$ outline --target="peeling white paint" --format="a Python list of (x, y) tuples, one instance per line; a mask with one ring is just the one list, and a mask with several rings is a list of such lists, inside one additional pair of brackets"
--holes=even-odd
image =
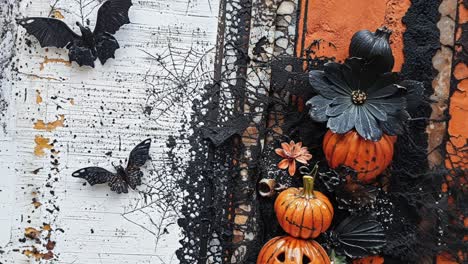
[[(15, 43), (13, 60), (16, 71), (10, 74), (2, 87), (2, 94), (11, 102), (3, 120), (7, 122), (6, 133), (0, 132), (0, 231), (1, 263), (72, 263), (76, 264), (113, 263), (178, 263), (174, 253), (179, 246), (180, 232), (177, 224), (168, 225), (160, 221), (162, 217), (154, 206), (159, 200), (146, 201), (149, 206), (145, 207), (142, 195), (134, 191), (121, 195), (113, 194), (106, 185), (95, 186), (83, 185), (84, 181), (70, 176), (72, 172), (83, 167), (95, 165), (111, 169), (111, 162), (124, 161), (133, 147), (148, 136), (154, 138), (151, 151), (152, 161), (147, 163), (144, 184), (167, 184), (172, 189), (175, 177), (184, 177), (166, 167), (169, 148), (165, 145), (171, 135), (176, 138), (182, 133), (190, 133), (187, 127), (191, 111), (191, 101), (196, 95), (196, 89), (203, 89), (202, 83), (210, 81), (214, 60), (219, 0), (133, 0), (134, 5), (130, 11), (131, 24), (125, 26), (115, 35), (121, 47), (116, 53), (116, 60), (110, 60), (103, 66), (97, 61), (95, 69), (66, 64), (67, 51), (53, 48), (41, 49), (34, 37), (26, 36), (24, 28), (19, 29)], [(21, 1), (18, 16), (47, 16), (55, 0)], [(77, 0), (58, 0), (56, 7), (64, 16), (67, 23), (72, 26), (79, 17), (72, 11), (77, 9)], [(55, 241), (54, 260), (38, 260), (24, 255), (23, 251), (34, 247), (46, 254), (46, 241)], [(26, 227), (41, 228), (45, 222), (53, 228), (51, 238), (41, 237), (39, 243), (23, 236)], [(167, 105), (171, 98), (158, 96), (171, 89), (186, 89), (193, 92), (180, 94), (183, 104)], [(48, 131), (33, 128), (38, 119), (48, 123), (59, 119), (60, 114), (65, 117), (64, 125)], [(44, 149), (45, 155), (40, 157), (34, 154), (36, 136), (48, 137), (53, 149)], [(180, 157), (182, 167), (188, 156), (188, 143), (178, 139), (175, 154)], [(162, 57), (162, 63), (172, 68), (166, 69), (143, 51)], [(185, 87), (169, 78), (162, 80), (171, 74), (176, 74), (177, 80), (186, 79)], [(165, 218), (175, 221), (178, 212), (173, 212)], [(151, 170), (164, 173), (161, 179), (150, 173)], [(194, 69), (195, 75), (187, 76), (186, 69)], [(37, 209), (32, 203), (34, 199), (42, 204)], [(2, 45), (2, 52), (13, 47)], [(149, 106), (155, 107), (149, 113), (144, 110)], [(33, 40), (28, 48), (25, 38)], [(161, 222), (166, 230), (157, 227)], [(38, 93), (43, 100), (38, 104)], [(90, 17), (93, 26), (95, 14)], [(198, 66), (191, 62), (201, 62)], [(163, 110), (170, 107), (169, 113)], [(138, 188), (145, 191), (144, 185)]]

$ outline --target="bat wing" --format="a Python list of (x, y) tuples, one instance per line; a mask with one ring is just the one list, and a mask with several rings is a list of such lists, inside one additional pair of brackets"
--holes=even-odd
[(130, 23), (128, 15), (129, 8), (132, 6), (131, 0), (108, 0), (99, 8), (97, 18), (96, 26), (94, 30), (95, 35), (106, 32), (111, 34), (115, 34), (119, 29), (122, 25)]
[(110, 172), (103, 168), (99, 167), (88, 167), (76, 171), (71, 175), (74, 177), (81, 178), (86, 180), (91, 185), (100, 184), (104, 183), (109, 182), (115, 177), (118, 176), (115, 174)]
[(63, 48), (69, 43), (76, 39), (82, 38), (72, 30), (62, 21), (57, 19), (40, 17), (31, 17), (29, 18), (19, 19), (18, 23), (25, 28), (28, 33), (36, 37), (40, 43), (41, 47), (54, 47)]
[(75, 43), (66, 47), (69, 48), (69, 60), (77, 62), (80, 66), (86, 65), (94, 68), (94, 62), (96, 58), (96, 54), (93, 50)]
[(126, 169), (127, 177), (127, 181), (129, 185), (132, 189), (135, 189), (137, 185), (141, 185), (141, 178), (144, 174), (140, 171), (140, 167), (144, 165), (149, 158), (149, 151), (151, 144), (151, 140), (150, 138), (143, 141), (136, 146), (131, 152), (129, 158), (128, 164)]
[(115, 52), (119, 47), (119, 45), (117, 41), (111, 34), (107, 33), (102, 33), (97, 35), (96, 35), (95, 39), (96, 41), (96, 45), (97, 55), (102, 64), (103, 66), (109, 58), (115, 58)]

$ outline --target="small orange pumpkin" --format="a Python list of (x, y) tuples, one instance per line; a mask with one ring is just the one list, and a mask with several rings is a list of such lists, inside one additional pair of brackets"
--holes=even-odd
[(353, 264), (383, 264), (384, 262), (384, 258), (379, 256), (370, 256), (368, 257), (367, 257), (359, 259), (353, 261)]
[(257, 259), (257, 264), (281, 264), (279, 263), (288, 264), (330, 264), (331, 262), (326, 252), (319, 243), (313, 240), (305, 240), (299, 239), (289, 236), (279, 236), (281, 237), (276, 237), (267, 242), (263, 247), (260, 252)]
[(379, 141), (374, 141), (366, 140), (359, 135), (354, 129), (344, 134), (335, 134), (329, 130), (326, 134), (323, 141), (323, 148), (328, 164), (332, 168), (336, 168), (340, 166), (346, 166), (351, 168), (357, 172), (357, 176), (360, 181), (367, 183), (371, 182), (389, 166), (392, 160), (394, 149), (394, 144), (396, 141), (397, 137), (384, 134)]
[[(320, 192), (313, 190), (314, 186), (314, 178), (308, 175), (303, 177), (303, 188), (289, 188), (280, 193), (275, 202), (274, 207), (278, 221), (285, 232), (295, 237), (299, 237), (304, 239), (315, 238), (328, 229), (332, 221), (334, 213), (333, 207), (328, 198)], [(317, 166), (314, 169), (315, 173), (318, 169)]]
[[(437, 254), (436, 260), (436, 264), (457, 264), (460, 263), (456, 261), (455, 258), (454, 258), (447, 253), (442, 253), (438, 255)], [(460, 254), (461, 260), (463, 260), (463, 254)], [(463, 263), (465, 263), (464, 261)]]

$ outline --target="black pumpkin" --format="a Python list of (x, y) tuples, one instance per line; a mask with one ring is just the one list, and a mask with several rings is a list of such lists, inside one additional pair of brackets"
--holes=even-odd
[(373, 70), (374, 69), (381, 73), (389, 72), (392, 71), (394, 64), (394, 59), (390, 45), (389, 40), (392, 31), (385, 27), (381, 27), (374, 32), (367, 30), (362, 30), (355, 33), (352, 38), (349, 49), (349, 53), (350, 57), (357, 57), (362, 58), (373, 64)]

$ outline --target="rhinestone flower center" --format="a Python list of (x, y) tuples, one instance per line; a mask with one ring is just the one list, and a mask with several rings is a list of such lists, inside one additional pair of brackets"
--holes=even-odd
[(364, 103), (367, 99), (367, 95), (364, 91), (358, 90), (356, 90), (351, 93), (353, 103), (357, 105), (360, 105)]

